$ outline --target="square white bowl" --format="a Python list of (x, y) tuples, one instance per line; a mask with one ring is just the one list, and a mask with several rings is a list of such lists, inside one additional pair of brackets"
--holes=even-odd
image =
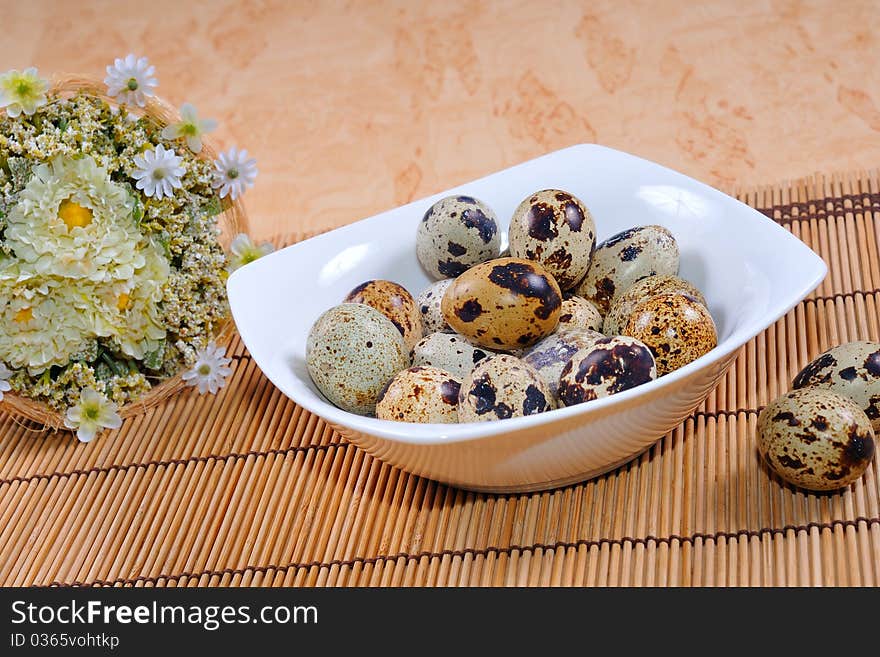
[[(347, 439), (374, 455), (405, 470), (465, 488), (495, 492), (538, 490), (576, 482), (607, 472), (641, 453), (690, 414), (706, 397), (736, 357), (739, 348), (786, 313), (819, 284), (828, 270), (822, 259), (789, 232), (752, 208), (706, 185), (654, 163), (598, 145), (578, 145), (555, 152), (285, 248), (236, 271), (228, 281), (229, 300), (242, 340), (265, 375), (290, 399), (326, 420)], [(680, 275), (695, 284), (705, 295), (719, 332), (718, 346), (690, 364), (655, 381), (609, 397), (532, 416), (490, 422), (447, 425), (399, 423), (354, 415), (330, 404), (310, 381), (305, 362), (305, 344), (311, 325), (322, 312), (336, 304), (355, 286), (369, 279), (387, 279), (400, 283), (416, 295), (431, 282), (415, 258), (416, 230), (423, 213), (437, 200), (450, 194), (465, 194), (482, 199), (495, 210), (504, 235), (514, 208), (531, 192), (545, 188), (560, 188), (575, 194), (587, 205), (595, 219), (599, 241), (635, 225), (661, 224), (673, 232), (681, 250)]]

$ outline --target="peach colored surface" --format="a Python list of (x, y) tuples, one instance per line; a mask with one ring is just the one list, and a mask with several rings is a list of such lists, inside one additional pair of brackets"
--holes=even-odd
[(36, 65), (44, 73), (64, 71), (103, 76), (105, 64), (128, 52), (147, 55), (158, 68), (159, 93), (176, 104), (188, 101), (222, 122), (217, 136), (221, 144), (245, 146), (258, 160), (261, 176), (246, 198), (254, 234), (334, 227), (576, 142), (594, 141), (654, 160), (722, 188), (775, 181), (821, 171), (876, 167), (880, 164), (880, 47), (871, 33), (878, 2), (647, 2), (479, 2), (167, 1), (64, 2), (1, 0), (3, 37), (0, 41), (0, 70)]

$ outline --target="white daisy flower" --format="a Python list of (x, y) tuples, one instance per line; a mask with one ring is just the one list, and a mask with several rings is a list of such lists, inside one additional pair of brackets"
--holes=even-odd
[(187, 145), (193, 153), (200, 153), (203, 146), (201, 138), (203, 134), (214, 131), (217, 126), (217, 121), (213, 119), (199, 119), (196, 108), (191, 103), (186, 103), (180, 108), (181, 122), (177, 124), (167, 126), (163, 129), (161, 134), (163, 138), (173, 140), (184, 138)]
[(158, 83), (154, 76), (155, 67), (151, 65), (146, 57), (136, 58), (134, 54), (129, 54), (123, 59), (117, 58), (113, 65), (106, 67), (107, 75), (104, 80), (108, 88), (108, 95), (121, 104), (134, 105), (145, 108), (146, 102), (146, 97), (154, 95), (154, 90)]
[(256, 160), (248, 157), (247, 150), (243, 149), (239, 151), (236, 147), (231, 147), (228, 152), (219, 154), (218, 159), (214, 161), (215, 169), (212, 187), (220, 190), (219, 195), (224, 199), (228, 194), (235, 201), (245, 190), (253, 185), (258, 171), (256, 167)]
[(67, 428), (76, 430), (77, 438), (83, 442), (90, 442), (103, 428), (114, 429), (120, 428), (122, 421), (117, 412), (118, 406), (90, 387), (86, 387), (81, 391), (79, 403), (71, 407), (67, 411), (64, 423)]
[(233, 257), (230, 259), (229, 270), (233, 271), (270, 253), (275, 249), (270, 242), (264, 242), (258, 245), (254, 243), (248, 235), (240, 233), (231, 241), (230, 250)]
[(216, 345), (212, 340), (205, 350), (198, 352), (196, 361), (192, 369), (183, 374), (182, 378), (188, 386), (197, 386), (200, 394), (210, 393), (215, 395), (220, 388), (224, 387), (226, 377), (233, 371), (227, 366), (232, 360), (224, 357), (225, 348)]
[(12, 372), (4, 363), (0, 362), (0, 401), (2, 401), (4, 392), (11, 390), (11, 386), (8, 381), (8, 380), (12, 374)]
[(136, 179), (136, 187), (144, 192), (147, 196), (159, 199), (173, 196), (173, 189), (182, 187), (180, 179), (185, 172), (182, 158), (176, 155), (174, 150), (166, 149), (160, 144), (154, 148), (134, 157), (136, 168), (132, 176)]
[(29, 67), (22, 72), (12, 70), (0, 75), (0, 108), (5, 108), (9, 117), (14, 118), (23, 113), (29, 116), (34, 114), (37, 109), (47, 103), (47, 93), (49, 86), (48, 82), (38, 76), (37, 68)]

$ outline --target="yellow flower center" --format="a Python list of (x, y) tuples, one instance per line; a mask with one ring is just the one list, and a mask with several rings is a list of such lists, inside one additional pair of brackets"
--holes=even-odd
[(130, 303), (130, 295), (126, 293), (121, 293), (118, 298), (117, 303), (117, 307), (119, 311), (124, 311), (129, 307)]
[(91, 210), (80, 205), (68, 199), (62, 201), (59, 207), (58, 214), (59, 218), (64, 222), (69, 231), (76, 227), (86, 227), (92, 222), (93, 214)]
[(27, 323), (33, 320), (33, 312), (31, 307), (20, 308), (13, 316), (13, 319), (16, 323), (23, 324)]
[(204, 376), (208, 376), (211, 372), (211, 368), (208, 364), (203, 364), (198, 367), (197, 371), (199, 375)]

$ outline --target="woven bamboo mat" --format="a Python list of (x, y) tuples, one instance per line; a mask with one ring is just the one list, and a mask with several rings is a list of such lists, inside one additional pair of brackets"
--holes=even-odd
[(237, 339), (232, 345), (234, 376), (218, 397), (201, 397), (191, 389), (89, 445), (0, 416), (0, 584), (177, 586), (226, 585), (873, 585), (880, 583), (880, 490), (876, 461), (863, 478), (839, 494), (805, 494), (782, 483), (759, 463), (754, 437), (758, 408), (786, 389), (795, 372), (831, 344), (857, 339), (877, 340), (880, 285), (880, 186), (874, 173), (812, 178), (794, 184), (739, 191), (738, 196), (788, 228), (827, 260), (830, 275), (809, 298), (745, 347), (725, 379), (696, 413), (637, 460), (591, 482), (543, 493), (495, 496), (463, 492), (392, 469), (345, 442), (316, 417), (291, 404), (262, 376)]

